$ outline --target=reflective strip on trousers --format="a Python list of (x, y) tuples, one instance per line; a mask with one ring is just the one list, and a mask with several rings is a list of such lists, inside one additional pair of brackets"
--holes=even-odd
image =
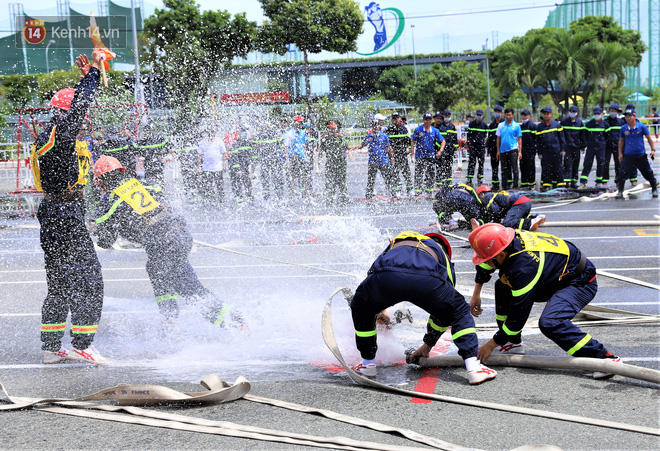
[(72, 325), (71, 328), (71, 332), (74, 334), (93, 334), (97, 332), (98, 326), (99, 325), (91, 325), (87, 326), (77, 325)]
[(41, 327), (41, 331), (44, 332), (57, 332), (65, 330), (65, 323), (59, 323), (43, 324), (42, 322)]

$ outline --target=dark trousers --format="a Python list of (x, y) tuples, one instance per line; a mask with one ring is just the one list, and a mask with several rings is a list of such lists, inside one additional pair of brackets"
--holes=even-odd
[(499, 189), (500, 182), (499, 173), (499, 164), (500, 164), (499, 160), (496, 156), (497, 152), (494, 150), (489, 151), (490, 157), (490, 162), (492, 173), (492, 177), (491, 184), (495, 189)]
[(261, 180), (263, 191), (263, 195), (266, 200), (273, 196), (281, 197), (283, 193), (284, 179), (284, 173), (282, 163), (278, 160), (262, 160), (260, 165), (261, 173)]
[(578, 177), (580, 158), (580, 148), (574, 147), (566, 147), (565, 154), (563, 161), (563, 182), (567, 185), (576, 186), (578, 181)]
[(518, 155), (518, 150), (517, 149), (500, 154), (502, 177), (502, 189), (514, 188), (518, 188), (519, 184)]
[(481, 184), (484, 176), (484, 171), (485, 149), (474, 148), (470, 147), (468, 151), (468, 157), (467, 180), (468, 184), (472, 184), (473, 182), (475, 171), (475, 167), (477, 167), (477, 174), (476, 174), (478, 183)]
[[(582, 357), (601, 358), (608, 352), (602, 344), (581, 330), (570, 321), (579, 312), (594, 298), (597, 291), (597, 284), (594, 266), (588, 263), (587, 268), (580, 278), (565, 285), (553, 293), (549, 294), (549, 298), (539, 320), (539, 327), (542, 333), (569, 354), (575, 357)], [(497, 325), (501, 328), (505, 318), (509, 313), (513, 301), (512, 288), (498, 280), (495, 285)], [(520, 334), (508, 337), (512, 343), (520, 343), (522, 338)]]
[(580, 179), (580, 183), (586, 184), (593, 165), (594, 157), (596, 160), (596, 183), (601, 183), (603, 178), (605, 159), (605, 146), (596, 146), (588, 145), (583, 164), (583, 170)]
[(520, 186), (523, 188), (533, 188), (536, 183), (536, 168), (535, 163), (536, 153), (534, 150), (530, 151), (525, 151), (523, 147), (522, 158), (520, 162), (520, 166), (521, 180)]
[(289, 159), (290, 164), (287, 171), (287, 175), (290, 187), (294, 193), (298, 192), (305, 196), (310, 196), (312, 193), (312, 168), (309, 163), (297, 157), (294, 156)]
[[(394, 189), (396, 189), (403, 193), (405, 193), (410, 190), (415, 189), (412, 180), (410, 167), (408, 161), (408, 154), (405, 152), (395, 151), (391, 163), (392, 181), (394, 185)], [(400, 182), (401, 178), (402, 177), (405, 184), (403, 187)]]
[(212, 322), (216, 321), (223, 311), (223, 304), (212, 295), (200, 282), (188, 259), (189, 254), (192, 247), (192, 237), (185, 228), (181, 227), (172, 230), (162, 236), (154, 237), (153, 241), (145, 244), (147, 255), (146, 270), (149, 276), (160, 312), (169, 320), (178, 317), (179, 311), (178, 303), (180, 296), (192, 301), (197, 304), (205, 318)]
[(80, 350), (86, 349), (92, 344), (101, 316), (103, 301), (103, 283), (100, 264), (84, 221), (84, 207), (82, 201), (74, 202), (51, 202), (43, 199), (36, 214), (40, 224), (40, 240), (44, 255), (48, 292), (42, 306), (41, 340), (43, 350), (58, 351), (61, 346), (61, 340), (64, 335), (67, 313), (71, 312), (71, 334), (73, 347)]
[[(431, 276), (394, 272), (378, 272), (369, 275), (357, 288), (351, 304), (351, 311), (356, 334), (356, 345), (363, 359), (374, 360), (377, 350), (376, 323), (376, 315), (383, 310), (400, 302), (408, 301), (428, 312), (430, 316), (428, 331), (433, 325), (445, 329), (450, 325), (454, 338), (454, 343), (459, 349), (458, 353), (465, 359), (477, 356), (478, 342), (476, 332), (466, 331), (475, 327), (468, 305), (461, 296), (448, 296), (442, 297), (441, 293), (453, 292), (453, 287), (448, 291), (448, 282)], [(466, 330), (464, 334), (459, 333)]]
[(619, 191), (623, 191), (626, 180), (638, 170), (642, 175), (650, 184), (653, 190), (657, 188), (657, 182), (652, 169), (648, 158), (646, 154), (638, 155), (628, 155), (624, 154), (620, 169), (618, 180), (618, 187)]
[(202, 183), (202, 195), (208, 200), (213, 202), (222, 203), (224, 196), (223, 175), (223, 171), (205, 171), (201, 173)]
[(235, 199), (239, 203), (252, 198), (252, 185), (249, 162), (245, 160), (234, 161), (230, 161), (231, 164), (230, 169), (230, 176), (232, 189)]
[(344, 203), (348, 202), (347, 185), (347, 165), (345, 161), (339, 162), (326, 162), (325, 175), (325, 186), (326, 198), (329, 200), (333, 200), (336, 195), (338, 197), (339, 202)]
[(556, 187), (563, 180), (561, 156), (559, 149), (551, 148), (543, 148), (541, 156), (542, 156), (541, 165), (542, 168), (541, 179), (542, 186), (547, 188), (552, 186)]
[(448, 145), (440, 156), (435, 158), (436, 166), (436, 180), (435, 185), (438, 186), (443, 185), (447, 185), (451, 184), (452, 180), (453, 156), (453, 152), (447, 149)]
[(435, 175), (436, 167), (434, 158), (417, 158), (415, 161), (415, 193), (418, 195), (425, 193), (432, 196), (435, 180)]
[[(618, 147), (606, 146), (604, 167), (603, 168), (603, 183), (609, 182), (610, 174), (610, 164), (611, 160), (614, 160), (614, 171), (615, 183), (618, 187), (619, 174), (620, 170), (620, 163), (618, 157)], [(632, 175), (630, 177), (631, 182), (637, 182), (637, 170), (636, 168), (632, 171)]]
[(368, 164), (367, 179), (365, 198), (369, 199), (373, 198), (374, 194), (374, 190), (375, 180), (378, 172), (380, 171), (386, 186), (387, 191), (392, 195), (392, 188), (390, 168), (389, 163), (388, 165), (384, 165)]
[(504, 218), (501, 222), (502, 225), (516, 229), (530, 230), (531, 220), (528, 216), (531, 212), (532, 204), (531, 202), (524, 202), (513, 206), (512, 206), (506, 214)]

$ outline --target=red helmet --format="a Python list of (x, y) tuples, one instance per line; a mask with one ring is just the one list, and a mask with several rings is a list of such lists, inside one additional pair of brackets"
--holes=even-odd
[(507, 248), (512, 241), (515, 235), (514, 229), (506, 227), (500, 224), (494, 223), (487, 223), (472, 231), (469, 236), (469, 241), (474, 251), (472, 260), (475, 265), (481, 264), (493, 258)]
[(485, 185), (482, 185), (478, 187), (476, 191), (477, 194), (480, 194), (484, 192), (492, 192), (491, 188), (489, 186)]
[(298, 115), (294, 117), (294, 122), (304, 122), (304, 118), (302, 116)]
[(116, 158), (104, 155), (97, 160), (94, 166), (94, 182), (96, 185), (100, 185), (100, 177), (109, 172), (115, 170), (120, 169), (122, 172), (126, 170), (122, 165)]
[(71, 88), (64, 88), (66, 89), (59, 90), (53, 97), (48, 104), (49, 107), (53, 107), (58, 108), (64, 110), (69, 110), (75, 93), (75, 89)]
[(442, 235), (437, 233), (431, 232), (424, 235), (436, 241), (440, 241), (440, 244), (444, 247), (448, 257), (449, 257), (450, 260), (452, 257), (452, 250), (450, 245), (447, 239)]

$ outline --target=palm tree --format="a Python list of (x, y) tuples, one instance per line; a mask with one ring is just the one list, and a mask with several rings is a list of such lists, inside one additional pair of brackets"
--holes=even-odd
[(537, 35), (528, 35), (517, 41), (507, 41), (499, 46), (497, 50), (501, 56), (502, 60), (500, 64), (504, 69), (504, 76), (502, 81), (507, 85), (514, 88), (520, 87), (527, 90), (527, 95), (532, 107), (534, 116), (536, 116), (538, 106), (534, 89), (542, 84), (543, 78), (540, 65), (541, 37)]
[(605, 100), (608, 89), (621, 85), (625, 77), (624, 68), (634, 65), (634, 55), (618, 42), (603, 42), (596, 46), (594, 55), (591, 81), (594, 86), (598, 86), (601, 91), (600, 102), (600, 106), (604, 107)]

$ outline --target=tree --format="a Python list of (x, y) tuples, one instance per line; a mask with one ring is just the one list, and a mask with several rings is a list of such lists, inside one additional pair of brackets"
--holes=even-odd
[(507, 103), (506, 101), (506, 106), (514, 109), (515, 110), (521, 110), (528, 107), (529, 103), (528, 97), (521, 89), (517, 89), (512, 92), (509, 96)]
[(396, 101), (402, 103), (407, 103), (410, 98), (410, 89), (414, 85), (410, 82), (414, 80), (414, 66), (397, 66), (389, 68), (382, 72), (375, 85), (376, 89), (383, 94), (386, 99)]
[(177, 128), (188, 127), (203, 105), (203, 99), (207, 96), (210, 80), (222, 66), (229, 66), (234, 56), (246, 57), (253, 47), (257, 29), (256, 22), (248, 21), (244, 13), (232, 15), (226, 11), (200, 11), (199, 5), (193, 0), (164, 0), (165, 9), (156, 9), (154, 14), (144, 20), (144, 41), (146, 45), (143, 61), (152, 65), (152, 69), (166, 75), (172, 105), (179, 110)]
[[(430, 108), (435, 111), (445, 109), (462, 101), (473, 103), (480, 102), (486, 97), (487, 87), (486, 74), (480, 71), (477, 65), (469, 65), (464, 61), (457, 61), (448, 66), (444, 66), (440, 64), (435, 64), (430, 68), (418, 72), (418, 80), (411, 91), (411, 101), (422, 113)], [(498, 93), (492, 92), (494, 98), (498, 97)]]
[(596, 45), (592, 67), (592, 77), (590, 81), (594, 88), (600, 90), (600, 99), (599, 106), (604, 107), (606, 97), (614, 88), (621, 87), (625, 78), (624, 68), (631, 65), (635, 58), (631, 52), (618, 42), (604, 42)]
[(259, 34), (259, 46), (263, 52), (274, 52), (282, 55), (287, 52), (287, 45), (294, 44), (303, 52), (305, 71), (305, 80), (308, 115), (312, 116), (311, 106), (312, 104), (308, 54), (324, 51), (343, 53), (357, 50), (356, 41), (362, 30), (364, 21), (359, 4), (354, 0), (259, 0), (265, 15), (269, 20), (265, 20)]
[(11, 109), (20, 108), (25, 108), (33, 103), (38, 86), (36, 76), (30, 75), (5, 75), (0, 78), (0, 94), (4, 99), (6, 103)]

